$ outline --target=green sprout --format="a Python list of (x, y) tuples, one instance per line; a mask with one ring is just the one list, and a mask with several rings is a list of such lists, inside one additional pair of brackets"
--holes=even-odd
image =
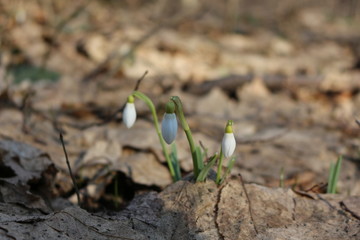
[(196, 179), (197, 182), (204, 182), (206, 179), (211, 169), (214, 165), (215, 164), (218, 157), (218, 155), (217, 153), (211, 157), (209, 161), (205, 166), (200, 172)]
[(335, 194), (336, 192), (336, 188), (340, 172), (342, 161), (342, 156), (339, 156), (336, 163), (331, 163), (330, 167), (328, 183), (327, 189), (327, 193)]

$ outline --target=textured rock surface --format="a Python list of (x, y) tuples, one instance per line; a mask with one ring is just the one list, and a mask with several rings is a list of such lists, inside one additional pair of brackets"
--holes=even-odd
[(156, 240), (167, 239), (230, 239), (319, 239), (360, 239), (360, 218), (356, 214), (359, 208), (360, 197), (352, 197), (348, 199), (333, 195), (309, 195), (310, 197), (301, 196), (288, 189), (272, 189), (253, 184), (245, 184), (250, 203), (247, 199), (243, 186), (239, 180), (232, 180), (219, 188), (211, 181), (195, 184), (185, 181), (181, 181), (168, 187), (161, 194), (150, 193), (136, 197), (125, 210), (115, 214), (107, 214), (95, 215), (76, 207), (70, 207), (58, 212), (46, 215), (28, 211), (19, 206), (10, 208), (1, 205), (0, 226), (2, 239), (152, 239)]

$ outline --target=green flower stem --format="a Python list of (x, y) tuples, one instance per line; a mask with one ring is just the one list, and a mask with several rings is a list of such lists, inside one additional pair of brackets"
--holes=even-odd
[(147, 96), (142, 93), (138, 91), (135, 91), (131, 94), (134, 96), (145, 102), (150, 109), (152, 114), (154, 123), (156, 130), (158, 136), (162, 147), (163, 153), (167, 162), (170, 172), (174, 182), (178, 180), (176, 176), (174, 168), (169, 155), (167, 149), (166, 145), (161, 133), (155, 108), (153, 103)]
[(222, 165), (223, 160), (224, 156), (222, 152), (222, 148), (221, 147), (220, 156), (220, 157), (218, 165), (218, 169), (216, 179), (216, 183), (219, 184), (221, 183), (221, 179)]
[(170, 99), (174, 102), (176, 106), (176, 110), (178, 114), (179, 119), (184, 130), (189, 143), (191, 153), (194, 167), (194, 175), (195, 179), (197, 178), (200, 172), (203, 165), (202, 159), (198, 159), (197, 156), (196, 151), (196, 147), (193, 140), (191, 131), (187, 122), (184, 115), (183, 108), (180, 98), (178, 96), (174, 96)]

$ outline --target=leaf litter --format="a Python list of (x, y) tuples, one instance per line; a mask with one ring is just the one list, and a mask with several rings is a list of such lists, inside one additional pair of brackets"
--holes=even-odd
[[(57, 2), (53, 7), (30, 1), (2, 6), (7, 14), (0, 22), (9, 34), (2, 36), (4, 40), (0, 80), (0, 140), (1, 176), (0, 181), (1, 235), (5, 238), (22, 238), (29, 236), (39, 239), (63, 238), (68, 239), (92, 238), (149, 239), (291, 239), (357, 239), (359, 235), (359, 198), (360, 192), (359, 169), (360, 129), (353, 118), (359, 114), (359, 71), (356, 64), (360, 58), (356, 41), (360, 35), (351, 24), (345, 24), (338, 15), (331, 21), (324, 18), (329, 9), (315, 7), (307, 3), (293, 5), (294, 12), (285, 3), (275, 15), (270, 8), (266, 15), (254, 4), (246, 5), (252, 16), (242, 15), (244, 19), (237, 25), (223, 13), (230, 13), (232, 9), (209, 2), (214, 9), (207, 13), (205, 4), (192, 5), (184, 0), (177, 14), (166, 14), (172, 10), (171, 4), (148, 3), (145, 7), (137, 4), (119, 7), (100, 1), (91, 1), (80, 11)], [(151, 115), (145, 105), (137, 104), (139, 120), (131, 130), (121, 125), (121, 113), (114, 115), (134, 88), (137, 80), (147, 69), (149, 73), (139, 88), (153, 99), (161, 117), (165, 103), (170, 96), (177, 95), (183, 99), (186, 113), (196, 141), (201, 141), (211, 155), (219, 150), (224, 124), (229, 118), (233, 120), (238, 144), (236, 151), (237, 159), (230, 179), (219, 189), (211, 181), (195, 184), (185, 181), (172, 184), (155, 132), (151, 125)], [(56, 82), (45, 81), (50, 77), (38, 71), (39, 79), (31, 83), (23, 76), (20, 84), (14, 84), (11, 68), (30, 63), (61, 75)], [(344, 158), (338, 189), (341, 194), (336, 197), (322, 194), (322, 184), (327, 181), (329, 165), (341, 154)], [(87, 211), (74, 206), (76, 198), (58, 137), (59, 130), (64, 132), (67, 151)], [(185, 135), (178, 132), (177, 145), (183, 176), (188, 175), (193, 170)], [(16, 22), (12, 14), (28, 8), (26, 22)], [(285, 170), (285, 189), (278, 188), (281, 168)], [(247, 200), (237, 174), (242, 174), (249, 196)], [(163, 11), (169, 25), (157, 20)], [(58, 30), (53, 26), (61, 26), (61, 17), (66, 24)], [(339, 8), (335, 14), (343, 14), (344, 8)], [(225, 31), (218, 26), (226, 26), (233, 29)], [(55, 10), (60, 18), (51, 17)], [(122, 14), (113, 15), (114, 8)], [(354, 26), (359, 17), (353, 17)]]

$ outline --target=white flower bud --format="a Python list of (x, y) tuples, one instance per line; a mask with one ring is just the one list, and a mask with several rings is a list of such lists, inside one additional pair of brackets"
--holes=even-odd
[(127, 102), (123, 112), (123, 118), (122, 116), (123, 122), (127, 128), (131, 128), (134, 124), (136, 119), (136, 111), (134, 103), (128, 102)]
[(161, 127), (162, 135), (164, 139), (167, 144), (171, 144), (175, 139), (177, 134), (178, 125), (175, 113), (165, 113), (164, 116)]
[(236, 143), (235, 138), (233, 133), (225, 133), (222, 142), (222, 152), (225, 158), (227, 158), (231, 156), (234, 152), (236, 145)]

